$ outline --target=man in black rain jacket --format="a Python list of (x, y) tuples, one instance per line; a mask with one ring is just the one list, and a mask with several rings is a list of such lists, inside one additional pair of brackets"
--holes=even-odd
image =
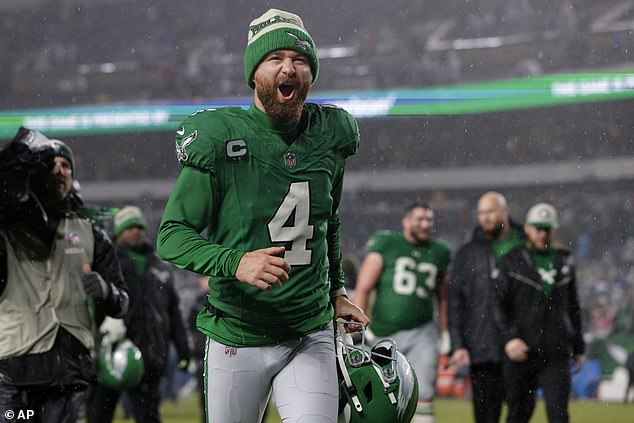
[(455, 257), (449, 287), (448, 312), (452, 352), (450, 363), (455, 369), (469, 364), (473, 385), (473, 398), (474, 415), (476, 423), (495, 423), (499, 421), (504, 394), (501, 369), (502, 349), (499, 333), (493, 318), (493, 298), (494, 278), (498, 272), (497, 262), (503, 255), (522, 242), (524, 236), (521, 227), (511, 222), (506, 200), (502, 194), (495, 192), (488, 192), (480, 197), (477, 207), (479, 225), (474, 230), (472, 240), (459, 249)]
[(505, 356), (503, 371), (509, 411), (507, 417), (507, 423), (529, 422), (535, 405), (535, 394), (538, 386), (543, 389), (549, 423), (569, 422), (568, 401), (570, 393), (570, 359), (574, 358), (579, 370), (583, 364), (585, 345), (582, 337), (580, 308), (577, 296), (574, 267), (568, 251), (553, 245), (553, 232), (558, 225), (556, 211), (550, 204), (538, 203), (529, 210), (524, 228), (528, 238), (526, 244), (515, 248), (502, 259), (496, 290), (496, 321), (503, 341)]

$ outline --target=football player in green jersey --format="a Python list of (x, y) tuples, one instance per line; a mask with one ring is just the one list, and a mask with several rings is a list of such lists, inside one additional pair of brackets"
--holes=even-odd
[(254, 102), (247, 111), (234, 106), (195, 113), (177, 128), (176, 154), (183, 167), (167, 204), (158, 234), (158, 250), (161, 257), (182, 268), (210, 276), (209, 304), (198, 315), (197, 327), (207, 336), (205, 367), (208, 420), (216, 422), (260, 422), (272, 389), (283, 421), (298, 422), (337, 421), (338, 393), (332, 318), (368, 323), (367, 316), (346, 297), (341, 261), (338, 205), (341, 197), (345, 160), (357, 151), (358, 139), (357, 122), (343, 109), (304, 102), (309, 90), (317, 76), (319, 64), (315, 44), (297, 15), (273, 9), (251, 22), (245, 58), (245, 76), (248, 85), (254, 89)]
[(439, 337), (434, 318), (434, 299), (438, 305), (440, 326), (443, 333), (447, 332), (447, 279), (451, 253), (447, 245), (431, 239), (434, 219), (434, 212), (427, 204), (416, 203), (407, 207), (402, 220), (403, 233), (377, 233), (368, 241), (368, 253), (361, 266), (355, 288), (354, 300), (364, 311), (368, 309), (370, 292), (376, 289), (376, 301), (372, 308), (372, 331), (376, 336), (394, 338), (399, 349), (410, 360), (418, 378), (419, 386), (419, 402), (413, 422), (433, 422), (432, 400), (434, 396), (437, 367)]

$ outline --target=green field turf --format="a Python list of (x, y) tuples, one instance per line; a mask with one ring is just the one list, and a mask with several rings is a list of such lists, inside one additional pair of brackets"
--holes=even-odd
[[(634, 419), (634, 404), (608, 403), (596, 401), (572, 401), (570, 405), (571, 423), (632, 423)], [(163, 423), (193, 423), (201, 421), (198, 411), (198, 404), (194, 396), (175, 403), (170, 401), (164, 402), (161, 409)], [(436, 407), (436, 423), (464, 423), (473, 421), (471, 411), (471, 402), (460, 400), (439, 399), (435, 401)], [(543, 402), (539, 401), (531, 423), (547, 423)], [(280, 423), (277, 413), (273, 412), (265, 418), (264, 423)], [(121, 411), (118, 408), (115, 420), (116, 423), (123, 423), (133, 421), (123, 419)]]

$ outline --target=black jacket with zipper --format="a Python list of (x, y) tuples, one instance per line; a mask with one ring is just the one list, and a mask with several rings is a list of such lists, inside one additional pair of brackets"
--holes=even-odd
[(172, 342), (177, 352), (179, 360), (189, 360), (190, 356), (187, 337), (187, 332), (179, 308), (179, 298), (175, 291), (173, 269), (158, 257), (149, 243), (144, 243), (140, 250), (146, 257), (146, 265), (144, 275), (138, 275), (135, 265), (130, 257), (129, 250), (122, 246), (117, 246), (117, 253), (125, 280), (128, 286), (130, 299), (130, 307), (125, 317), (126, 335), (140, 350), (143, 356), (145, 369), (144, 378), (149, 379), (160, 377), (167, 368), (169, 349), (169, 343)]
[[(474, 229), (472, 240), (459, 249), (454, 259), (449, 286), (448, 313), (449, 328), (452, 350), (463, 348), (469, 349), (471, 362), (475, 364), (494, 363), (501, 363), (502, 353), (502, 346), (497, 327), (493, 317), (493, 295), (494, 279), (498, 272), (496, 259), (490, 241), (483, 230), (478, 226)], [(523, 234), (521, 226), (511, 222), (512, 228)]]
[(545, 297), (542, 281), (525, 246), (519, 246), (507, 254), (500, 262), (500, 271), (496, 283), (495, 319), (498, 326), (503, 344), (516, 337), (520, 338), (529, 346), (529, 354), (542, 357), (583, 354), (585, 350), (581, 325), (580, 308), (577, 293), (575, 271), (570, 254), (565, 249), (555, 249), (555, 271), (554, 286), (549, 297)]

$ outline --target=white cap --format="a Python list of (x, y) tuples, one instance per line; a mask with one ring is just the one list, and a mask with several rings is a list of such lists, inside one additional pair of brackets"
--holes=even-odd
[(559, 227), (556, 209), (552, 205), (545, 203), (538, 203), (531, 207), (527, 213), (526, 224), (528, 224), (540, 228), (555, 228)]

